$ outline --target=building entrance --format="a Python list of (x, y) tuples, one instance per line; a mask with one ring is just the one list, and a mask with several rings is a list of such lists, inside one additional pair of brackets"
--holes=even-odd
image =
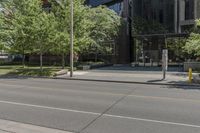
[(136, 67), (158, 67), (162, 66), (162, 53), (163, 49), (168, 49), (169, 53), (169, 66), (182, 66), (182, 65), (186, 58), (186, 56), (182, 49), (185, 43), (186, 43), (186, 39), (187, 35), (185, 34), (170, 34), (164, 35), (149, 35), (137, 36), (135, 37), (133, 43), (134, 41), (132, 52), (132, 65)]

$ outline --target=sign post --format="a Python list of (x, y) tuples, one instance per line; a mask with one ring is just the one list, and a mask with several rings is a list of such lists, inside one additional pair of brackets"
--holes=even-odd
[(166, 77), (166, 73), (168, 69), (168, 50), (166, 49), (164, 49), (162, 53), (162, 65), (163, 77), (163, 81)]

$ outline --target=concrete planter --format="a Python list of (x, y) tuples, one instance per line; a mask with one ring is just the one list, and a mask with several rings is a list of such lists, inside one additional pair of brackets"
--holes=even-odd
[(91, 66), (89, 65), (84, 65), (80, 67), (82, 68), (80, 69), (85, 70), (90, 70)]
[(112, 66), (112, 64), (96, 64), (92, 65), (82, 65), (77, 67), (82, 70), (87, 70), (99, 68), (103, 67)]
[(63, 69), (63, 70), (56, 72), (55, 72), (54, 76), (57, 76), (64, 75), (68, 73), (68, 70), (67, 69)]
[(188, 71), (190, 67), (191, 68), (194, 70), (199, 70), (200, 68), (200, 62), (184, 62), (184, 71)]

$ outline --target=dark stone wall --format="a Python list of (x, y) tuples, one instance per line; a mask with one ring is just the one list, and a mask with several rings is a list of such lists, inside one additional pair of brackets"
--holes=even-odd
[(117, 55), (114, 63), (119, 64), (126, 64), (130, 63), (131, 54), (130, 56), (131, 49), (130, 51), (131, 45), (131, 39), (130, 35), (128, 35), (127, 21), (125, 21), (122, 26), (120, 30), (119, 35), (116, 42), (117, 48)]

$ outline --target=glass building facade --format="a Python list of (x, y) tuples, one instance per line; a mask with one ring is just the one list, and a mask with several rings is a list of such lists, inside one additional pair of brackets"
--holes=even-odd
[(133, 0), (133, 4), (134, 8), (133, 13), (135, 17), (140, 17), (147, 21), (155, 21), (166, 27), (168, 31), (173, 31), (174, 29), (174, 0)]
[(116, 12), (117, 14), (121, 16), (123, 21), (124, 21), (123, 26), (121, 26), (120, 31), (118, 37), (115, 41), (115, 52), (114, 63), (117, 63), (124, 64), (128, 62), (130, 62), (130, 54), (131, 38), (131, 17), (130, 13), (132, 13), (130, 9), (130, 3), (128, 3), (132, 0), (87, 0), (86, 3), (91, 6), (94, 7), (100, 5), (105, 5), (109, 8)]
[(185, 7), (182, 8), (185, 8), (185, 13), (184, 11), (185, 16), (185, 20), (189, 20), (194, 19), (194, 15), (195, 11), (194, 9), (195, 3), (194, 4), (195, 0), (185, 0)]
[[(145, 57), (145, 62), (153, 63), (151, 62), (158, 62), (155, 64), (159, 64), (161, 56), (162, 49), (166, 47), (165, 38), (166, 40), (166, 34), (171, 34), (170, 36), (179, 36), (183, 35), (188, 34), (189, 29), (193, 27), (195, 23), (194, 19), (200, 18), (200, 0), (88, 0), (88, 4), (93, 6), (97, 6), (102, 4), (106, 5), (111, 9), (118, 13), (127, 22), (124, 26), (124, 30), (121, 32), (119, 37), (121, 40), (119, 48), (119, 52), (122, 55), (118, 58), (123, 58), (120, 60), (127, 60), (124, 62), (134, 62), (142, 59), (143, 63)], [(143, 32), (135, 32), (135, 23), (138, 17), (142, 23), (139, 23), (139, 30)], [(149, 26), (140, 25), (144, 23)], [(158, 30), (161, 26), (162, 31)], [(130, 54), (123, 54), (128, 53)], [(123, 61), (119, 62), (122, 63)]]
[(196, 4), (196, 10), (197, 14), (196, 17), (199, 18), (200, 18), (200, 0), (198, 0)]
[(108, 5), (108, 9), (109, 8), (115, 11), (117, 14), (121, 14), (123, 7), (123, 3), (121, 2), (118, 2), (114, 3), (110, 4), (112, 5)]
[(91, 6), (95, 7), (96, 6), (103, 5), (107, 5), (108, 7), (109, 8), (113, 10), (118, 14), (120, 14), (122, 10), (123, 6), (123, 4), (122, 0), (87, 0), (87, 2), (86, 3)]
[(109, 2), (113, 2), (113, 0), (87, 0), (87, 4), (91, 5), (92, 6), (96, 6), (109, 3)]

